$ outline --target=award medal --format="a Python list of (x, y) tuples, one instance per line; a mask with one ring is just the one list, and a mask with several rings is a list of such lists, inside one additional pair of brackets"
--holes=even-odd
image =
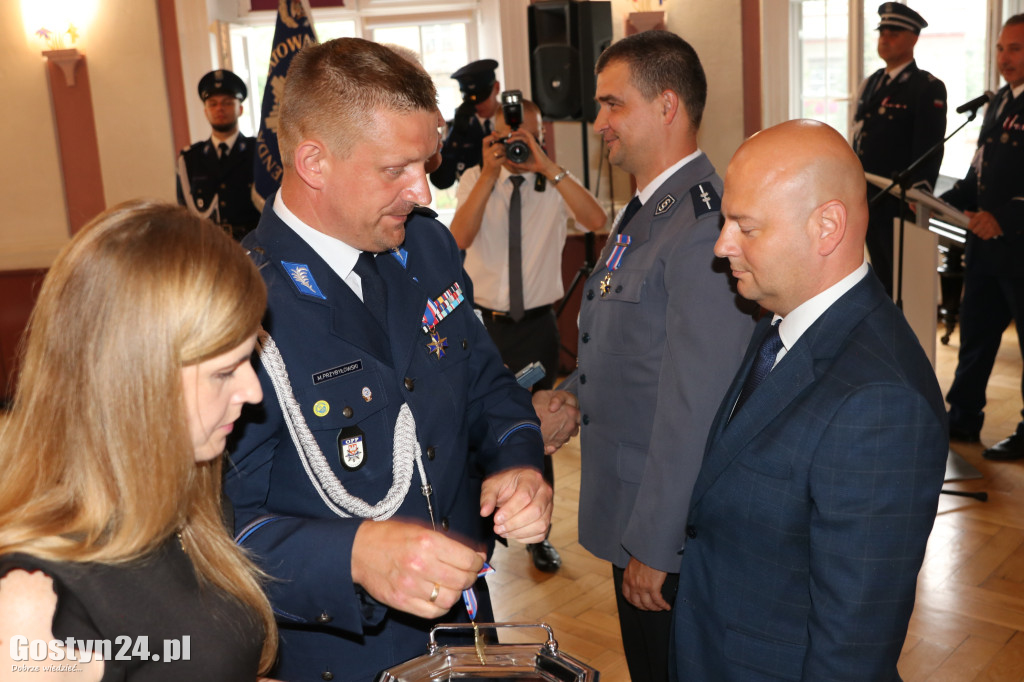
[(441, 337), (437, 330), (437, 325), (461, 304), (465, 301), (465, 296), (457, 282), (453, 282), (440, 296), (432, 300), (428, 300), (422, 319), (422, 329), (424, 333), (430, 336), (430, 340), (426, 345), (428, 353), (434, 353), (439, 360), (445, 356), (444, 349), (448, 347), (446, 337)]
[(627, 249), (631, 242), (631, 237), (628, 235), (619, 234), (615, 245), (609, 257), (606, 262), (608, 272), (602, 280), (599, 286), (600, 291), (600, 295), (603, 299), (608, 294), (611, 288), (611, 283), (612, 273), (620, 267), (622, 260)]

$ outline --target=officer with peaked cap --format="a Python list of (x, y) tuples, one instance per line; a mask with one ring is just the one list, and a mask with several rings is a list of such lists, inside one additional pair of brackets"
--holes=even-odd
[(482, 157), (482, 141), (493, 129), (493, 118), (498, 107), (498, 96), (500, 85), (494, 72), (499, 63), (492, 59), (483, 59), (472, 62), (456, 71), (450, 76), (458, 81), (464, 102), (458, 107), (452, 120), (447, 122), (449, 131), (442, 147), (442, 165), (429, 176), (433, 185), (441, 189), (451, 187), (467, 168), (480, 165)]
[[(877, 51), (887, 65), (867, 78), (860, 88), (853, 129), (853, 145), (865, 171), (889, 178), (904, 170), (944, 137), (946, 122), (946, 86), (931, 74), (918, 68), (914, 59), (914, 49), (921, 30), (929, 24), (917, 12), (905, 5), (886, 1), (877, 9), (880, 17)], [(900, 209), (900, 201), (890, 194), (871, 204), (866, 242), (873, 269), (891, 296), (893, 292), (893, 226)], [(944, 152), (940, 146), (910, 177), (911, 184), (934, 187)], [(881, 189), (868, 184), (869, 197), (874, 197)]]
[(177, 195), (179, 203), (186, 206), (195, 214), (209, 218), (223, 226), (238, 241), (257, 225), (261, 213), (252, 202), (252, 193), (255, 140), (240, 133), (238, 123), (247, 89), (243, 80), (231, 71), (220, 69), (206, 74), (199, 82), (198, 93), (204, 104), (204, 113), (212, 128), (211, 137), (182, 150), (177, 160)]

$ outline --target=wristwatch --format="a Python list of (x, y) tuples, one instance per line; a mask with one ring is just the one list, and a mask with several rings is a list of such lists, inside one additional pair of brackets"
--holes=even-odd
[(553, 186), (557, 185), (560, 181), (564, 179), (568, 173), (564, 168), (561, 168), (559, 173), (550, 180), (551, 185)]

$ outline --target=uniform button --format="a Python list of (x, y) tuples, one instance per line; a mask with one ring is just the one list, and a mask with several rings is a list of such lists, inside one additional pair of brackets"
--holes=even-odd
[(441, 526), (444, 531), (447, 531), (449, 528), (449, 520), (447, 517), (443, 517), (441, 521)]
[(436, 453), (434, 446), (429, 446), (426, 451), (426, 453), (428, 460), (432, 461), (435, 459)]
[(582, 342), (584, 343), (588, 343), (590, 339), (589, 333), (584, 333), (581, 338)]
[(414, 391), (415, 385), (415, 379), (408, 377), (404, 378), (404, 386), (406, 390), (410, 392)]
[(585, 414), (581, 418), (582, 424), (587, 425), (589, 424), (589, 416)]
[(622, 286), (620, 285), (616, 287), (615, 291), (616, 293), (620, 293), (622, 290)]
[(587, 298), (588, 300), (592, 300), (594, 297), (594, 291), (592, 290), (588, 290), (587, 294)]
[(581, 384), (585, 384), (587, 380), (585, 374), (581, 374), (579, 378), (580, 385)]
[(330, 671), (326, 671), (321, 674), (321, 679), (327, 681), (333, 680), (334, 679), (334, 675)]
[(347, 406), (343, 408), (342, 413), (345, 418), (352, 418), (353, 414), (354, 414), (353, 409), (349, 406)]
[(468, 350), (469, 344), (468, 340), (466, 339), (462, 339), (461, 344), (462, 349), (464, 350)]
[(697, 538), (697, 531), (694, 525), (687, 525), (686, 530), (686, 534), (688, 538), (693, 539)]
[(322, 612), (316, 619), (317, 622), (321, 624), (326, 624), (331, 622), (334, 619), (325, 612)]
[(220, 189), (225, 189), (226, 185), (222, 183), (220, 186)]

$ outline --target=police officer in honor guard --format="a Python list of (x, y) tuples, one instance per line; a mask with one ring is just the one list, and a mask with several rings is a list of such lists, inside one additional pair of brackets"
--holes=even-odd
[(498, 94), (501, 86), (494, 73), (499, 63), (491, 58), (472, 62), (453, 73), (450, 77), (458, 81), (463, 97), (463, 102), (456, 110), (454, 118), (447, 122), (448, 132), (441, 151), (442, 159), (440, 167), (430, 174), (430, 183), (441, 189), (449, 188), (459, 179), (465, 170), (481, 164), (483, 139), (494, 130), (494, 116), (498, 108)]
[(177, 160), (177, 203), (188, 207), (195, 214), (209, 218), (223, 226), (238, 241), (256, 226), (260, 215), (252, 200), (253, 171), (255, 140), (240, 133), (238, 123), (248, 91), (242, 79), (229, 70), (219, 69), (208, 73), (199, 81), (199, 95), (204, 104), (204, 113), (212, 128), (211, 137), (182, 150)]
[[(853, 128), (853, 146), (866, 171), (890, 179), (909, 166), (944, 137), (946, 122), (946, 88), (942, 81), (918, 67), (914, 58), (914, 49), (921, 30), (928, 25), (921, 15), (907, 6), (896, 2), (885, 2), (877, 9), (880, 17), (877, 51), (886, 64), (863, 82), (859, 93)], [(873, 269), (891, 297), (893, 292), (893, 220), (899, 216), (900, 202), (894, 195), (881, 197), (871, 205), (867, 245)], [(929, 191), (934, 188), (944, 151), (941, 146), (908, 177), (911, 185), (925, 184)], [(883, 190), (869, 183), (868, 196), (872, 198)]]
[(707, 93), (705, 74), (695, 50), (679, 36), (666, 31), (648, 31), (624, 38), (604, 51), (597, 62), (596, 98), (601, 107), (593, 127), (603, 138), (610, 162), (635, 176), (638, 193), (619, 216), (595, 269), (585, 284), (579, 319), (578, 367), (566, 385), (578, 396), (581, 414), (581, 478), (578, 541), (594, 555), (611, 562), (624, 647), (631, 679), (653, 682), (667, 679), (671, 607), (678, 584), (679, 553), (685, 539), (687, 501), (701, 463), (705, 443), (716, 408), (739, 365), (754, 325), (749, 305), (739, 302), (727, 264), (714, 256), (713, 247), (719, 234), (722, 181), (696, 142)]
[[(258, 373), (265, 393), (261, 412), (243, 414), (224, 487), (233, 504), (239, 540), (271, 577), (266, 589), (280, 621), (280, 660), (271, 676), (289, 680), (372, 680), (379, 671), (425, 652), (432, 623), (493, 619), (481, 572), (488, 545), (496, 535), (528, 543), (543, 540), (550, 522), (552, 491), (542, 478), (544, 444), (529, 393), (518, 385), (472, 310), (470, 286), (455, 239), (423, 206), (431, 201), (424, 164), (438, 147), (436, 93), (429, 75), (385, 46), (352, 37), (303, 47), (290, 66), (278, 123), (284, 171), (280, 190), (267, 201), (258, 227), (242, 241), (260, 265), (269, 292)], [(474, 588), (478, 601), (463, 602), (463, 590)]]
[[(987, 385), (1003, 333), (1011, 321), (1015, 322), (1022, 356), (1024, 349), (1024, 178), (1024, 13), (1007, 19), (997, 42), (996, 66), (1006, 82), (987, 107), (978, 141), (978, 148), (966, 177), (941, 197), (970, 215), (965, 253), (964, 293), (959, 317), (961, 346), (954, 379), (946, 398), (950, 406), (950, 437), (956, 440), (978, 442), (983, 421)], [(1012, 435), (983, 452), (986, 459), (1002, 461), (1024, 459), (1024, 424), (1023, 420)]]
[[(506, 365), (515, 373), (536, 360), (544, 366), (545, 376), (535, 384), (535, 402), (543, 400), (541, 392), (552, 387), (557, 376), (560, 338), (553, 304), (564, 296), (561, 259), (571, 217), (582, 229), (595, 230), (604, 227), (608, 217), (596, 199), (572, 175), (552, 161), (543, 150), (544, 136), (541, 111), (534, 102), (522, 100), (519, 91), (510, 91), (508, 103), (497, 109), (495, 132), (485, 138), (483, 165), (466, 170), (457, 188), (458, 207), (449, 228), (460, 247), (466, 250), (465, 268), (474, 283), (476, 306)], [(562, 562), (556, 549), (546, 540), (528, 546), (535, 567), (544, 572), (555, 572)], [(550, 456), (545, 458), (545, 480), (553, 486), (553, 469)]]

